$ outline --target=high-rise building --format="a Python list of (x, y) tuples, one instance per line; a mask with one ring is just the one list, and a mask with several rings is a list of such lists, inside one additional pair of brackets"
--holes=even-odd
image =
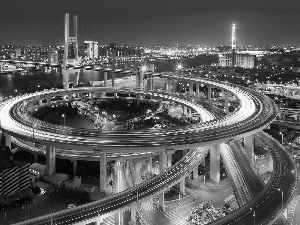
[(58, 62), (58, 55), (57, 51), (49, 51), (48, 54), (48, 63), (55, 64), (59, 63)]
[(98, 42), (92, 41), (84, 41), (84, 45), (85, 55), (88, 59), (98, 59), (99, 55), (98, 54)]
[[(256, 67), (255, 66), (256, 61), (256, 57), (255, 55), (245, 54), (235, 54), (235, 67), (252, 68)], [(218, 63), (219, 61), (219, 66), (224, 67), (232, 67), (233, 65), (233, 54), (227, 54), (221, 55), (220, 53)]]

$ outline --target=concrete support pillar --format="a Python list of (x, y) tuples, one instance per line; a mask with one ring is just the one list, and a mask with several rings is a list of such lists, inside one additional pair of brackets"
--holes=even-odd
[(73, 160), (73, 175), (76, 175), (77, 173), (77, 160)]
[(172, 86), (171, 79), (168, 79), (167, 82), (167, 90), (165, 91), (171, 92), (172, 88)]
[(42, 101), (44, 99), (40, 99), (39, 101), (39, 105), (42, 105), (43, 104)]
[(193, 83), (189, 83), (189, 95), (192, 96), (193, 96)]
[(198, 83), (196, 83), (196, 97), (199, 97), (199, 88), (200, 84)]
[(174, 79), (172, 79), (172, 92), (175, 93), (176, 93), (176, 80)]
[(300, 122), (300, 114), (297, 114), (297, 122)]
[(155, 68), (155, 65), (154, 64), (150, 64), (149, 67), (150, 67), (150, 71), (153, 72), (154, 72)]
[(208, 103), (211, 104), (211, 86), (209, 85), (207, 85), (208, 93)]
[(4, 133), (5, 139), (5, 146), (9, 147), (10, 151), (11, 149), (11, 135)]
[(196, 166), (193, 171), (193, 180), (198, 180), (198, 166)]
[(69, 89), (69, 81), (70, 71), (66, 69), (62, 69), (63, 77), (63, 83), (64, 89)]
[(90, 102), (93, 103), (94, 93), (90, 93)]
[(215, 144), (210, 147), (210, 178), (218, 184), (219, 184), (220, 180), (220, 144)]
[(164, 192), (163, 192), (161, 193), (160, 193), (158, 197), (160, 198), (158, 198), (159, 202), (159, 208), (161, 211), (165, 211), (164, 198)]
[(151, 154), (148, 159), (148, 170), (150, 174), (152, 174), (153, 166), (153, 160)]
[(79, 85), (79, 72), (75, 72), (74, 85), (75, 87)]
[(183, 115), (187, 115), (188, 113), (187, 107), (185, 106), (183, 106)]
[(164, 151), (162, 151), (159, 155), (159, 167), (160, 173), (161, 173), (168, 168), (167, 161), (167, 153)]
[(104, 72), (104, 87), (107, 87), (107, 73), (109, 72)]
[(244, 138), (244, 148), (248, 157), (253, 164), (254, 156), (254, 139), (253, 135), (251, 135)]
[(185, 178), (183, 178), (180, 182), (179, 187), (180, 185), (180, 191), (181, 193), (185, 193), (186, 189), (185, 191)]
[(269, 171), (272, 172), (273, 170), (273, 159), (270, 153), (269, 158)]
[(128, 221), (128, 225), (136, 225), (136, 212), (138, 203), (134, 202), (136, 203), (131, 204), (130, 207), (130, 218), (131, 218), (129, 222)]
[(139, 79), (140, 77), (138, 73), (136, 75), (136, 88), (139, 88), (140, 86), (140, 84), (139, 81), (140, 83)]
[(115, 87), (115, 73), (112, 73), (112, 78), (111, 83), (112, 87)]
[(229, 98), (228, 97), (229, 93), (226, 91), (224, 91), (224, 95), (225, 105), (225, 112), (228, 113), (229, 113)]
[(172, 165), (172, 152), (168, 152), (167, 155), (167, 166), (169, 169)]
[(138, 183), (137, 175), (136, 172), (135, 167), (132, 160), (130, 160), (129, 165), (130, 172), (131, 174), (133, 187), (134, 186)]
[(56, 169), (56, 160), (55, 151), (55, 147), (46, 146), (46, 175), (51, 175), (55, 173)]
[(122, 164), (118, 159), (116, 162), (116, 167), (115, 169), (117, 177), (116, 188), (115, 186), (116, 190), (116, 193), (118, 193), (122, 192)]
[(166, 91), (170, 90), (169, 89), (169, 84), (168, 79), (166, 79), (165, 88)]
[(100, 155), (100, 190), (104, 191), (106, 187), (107, 183), (106, 181), (107, 177), (107, 153), (105, 152), (101, 152)]
[(139, 79), (140, 84), (139, 85), (142, 90), (144, 89), (144, 79), (145, 71), (141, 70), (140, 75), (140, 81)]
[(51, 97), (47, 97), (47, 106), (50, 106), (51, 104)]

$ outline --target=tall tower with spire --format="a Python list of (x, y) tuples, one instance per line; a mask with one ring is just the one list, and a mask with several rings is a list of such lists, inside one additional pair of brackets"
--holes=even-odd
[(232, 24), (232, 38), (231, 36), (232, 45), (231, 43), (232, 49), (232, 67), (236, 67), (236, 29), (235, 24)]

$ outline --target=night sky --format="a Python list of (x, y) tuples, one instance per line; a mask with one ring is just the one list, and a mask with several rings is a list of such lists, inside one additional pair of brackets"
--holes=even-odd
[(44, 44), (63, 45), (63, 29), (64, 13), (70, 13), (70, 19), (75, 13), (78, 17), (79, 29), (79, 41), (86, 39), (96, 39), (102, 44), (113, 42), (121, 44), (135, 44), (139, 45), (146, 44), (230, 44), (231, 24), (235, 22), (237, 29), (237, 44), (243, 45), (248, 44), (285, 44), (300, 45), (300, 0), (171, 0), (63, 0), (2, 0), (0, 6), (1, 10), (0, 17), (0, 44)]

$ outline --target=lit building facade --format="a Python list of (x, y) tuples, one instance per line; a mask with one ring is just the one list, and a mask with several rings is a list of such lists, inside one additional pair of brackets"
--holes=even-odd
[(55, 64), (59, 63), (58, 62), (58, 55), (57, 51), (52, 51), (48, 52), (48, 63)]
[(30, 187), (31, 183), (31, 181), (29, 169), (30, 164), (24, 164), (26, 165), (22, 165), (14, 167), (4, 170), (0, 173), (0, 197), (4, 197), (24, 190)]
[(98, 54), (98, 42), (90, 41), (84, 41), (84, 49), (86, 54), (84, 55), (89, 59), (98, 59), (99, 55)]
[[(234, 67), (251, 68), (255, 68), (256, 57), (255, 55), (245, 54), (235, 54), (234, 60), (233, 59), (233, 54), (227, 54), (223, 55), (219, 55), (219, 59), (218, 62), (219, 66), (224, 67)], [(234, 65), (233, 66), (233, 61), (234, 61)]]

